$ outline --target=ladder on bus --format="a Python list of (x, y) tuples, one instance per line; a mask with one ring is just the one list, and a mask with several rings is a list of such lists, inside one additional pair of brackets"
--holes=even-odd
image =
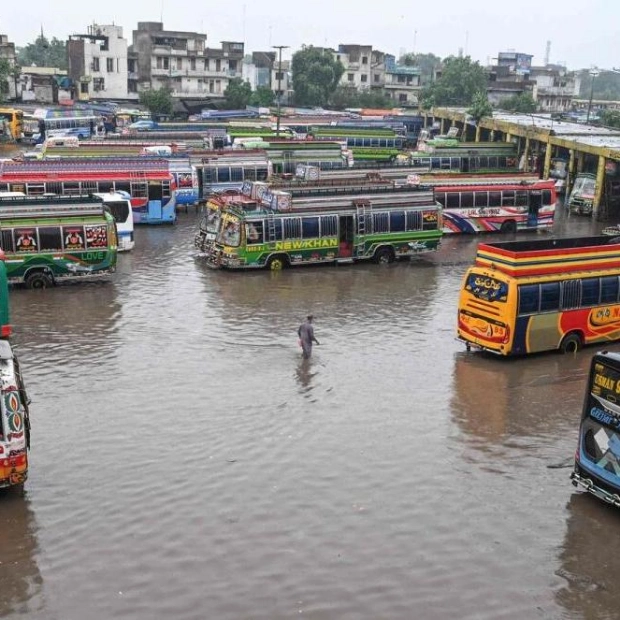
[(270, 212), (267, 216), (267, 238), (270, 243), (275, 242), (276, 238), (275, 217), (273, 212)]
[(368, 200), (356, 200), (353, 204), (356, 209), (357, 231), (355, 247), (355, 255), (359, 256), (363, 255), (365, 248), (365, 234), (372, 232), (372, 203)]
[(136, 197), (143, 198), (148, 196), (147, 179), (146, 173), (143, 171), (129, 171), (130, 189), (130, 193), (132, 197)]

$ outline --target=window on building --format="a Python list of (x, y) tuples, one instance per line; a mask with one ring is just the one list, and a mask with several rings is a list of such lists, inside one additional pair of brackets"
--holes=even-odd
[(348, 76), (348, 80), (349, 82), (353, 82), (354, 80), (354, 75), (353, 73), (349, 73)]
[(95, 92), (97, 92), (105, 90), (105, 82), (104, 78), (94, 78), (93, 83), (93, 88)]
[(138, 89), (137, 80), (128, 80), (128, 92), (134, 93), (138, 93)]
[(368, 76), (364, 74), (362, 75), (361, 76), (361, 82), (367, 82)]
[(87, 82), (81, 82), (80, 85), (80, 93), (84, 94), (88, 94), (89, 91)]
[(405, 103), (408, 101), (407, 94), (399, 94), (399, 103)]
[(207, 71), (209, 68), (209, 59), (204, 59), (204, 71)]
[(214, 80), (210, 80), (209, 83), (209, 92), (214, 94), (215, 84)]
[(190, 61), (190, 70), (195, 71), (196, 69), (196, 59), (197, 58), (193, 57), (189, 59)]
[(215, 70), (216, 72), (220, 72), (221, 70), (221, 61), (220, 59), (216, 59), (215, 64)]
[(217, 79), (216, 81), (215, 79), (215, 91), (216, 93), (220, 93), (221, 91), (221, 80)]
[(229, 62), (229, 70), (234, 71), (238, 70), (237, 69), (237, 60), (230, 59)]
[(162, 69), (163, 67), (163, 61), (162, 57), (156, 57), (156, 68), (158, 69)]
[(131, 73), (135, 72), (136, 70), (136, 63), (135, 59), (128, 59), (127, 64), (128, 62), (128, 72)]
[(114, 72), (114, 59), (112, 58), (107, 58), (106, 61), (106, 69), (108, 73), (113, 72)]
[(93, 57), (92, 64), (92, 71), (95, 72), (99, 72), (100, 70), (100, 61), (99, 57)]
[(368, 65), (368, 57), (364, 56), (362, 56), (362, 64), (366, 65), (367, 63)]
[(406, 83), (406, 77), (404, 76), (400, 76), (400, 74), (397, 78), (398, 83)]
[(284, 72), (281, 72), (277, 71), (276, 73), (275, 71), (275, 79), (278, 80), (282, 80), (284, 77)]
[(380, 76), (379, 74), (375, 74), (374, 77), (374, 82), (379, 82), (380, 80)]
[(182, 58), (177, 58), (176, 61), (176, 69), (178, 70), (182, 70), (182, 65), (183, 63)]

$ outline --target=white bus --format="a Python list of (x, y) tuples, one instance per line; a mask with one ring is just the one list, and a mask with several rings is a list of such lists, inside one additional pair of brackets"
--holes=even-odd
[(117, 191), (110, 193), (94, 193), (93, 195), (102, 199), (105, 205), (110, 211), (113, 216), (117, 226), (118, 246), (118, 251), (128, 251), (134, 248), (135, 244), (134, 239), (134, 227), (133, 216), (129, 193), (122, 191)]

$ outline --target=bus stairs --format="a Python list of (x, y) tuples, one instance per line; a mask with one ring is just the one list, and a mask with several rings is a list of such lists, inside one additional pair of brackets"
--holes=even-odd
[(267, 217), (267, 239), (269, 243), (275, 243), (276, 239), (275, 216), (273, 212), (270, 212)]

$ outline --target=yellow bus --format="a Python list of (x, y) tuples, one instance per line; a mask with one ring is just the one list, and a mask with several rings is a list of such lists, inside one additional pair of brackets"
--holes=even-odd
[(0, 118), (6, 120), (14, 140), (21, 141), (23, 137), (24, 125), (24, 116), (23, 111), (17, 109), (11, 108), (0, 107)]
[(585, 345), (620, 340), (620, 237), (597, 236), (560, 239), (551, 239), (479, 244), (474, 265), (465, 274), (459, 296), (457, 336), (467, 347), (503, 355), (521, 355), (557, 349), (563, 352), (575, 352)]

